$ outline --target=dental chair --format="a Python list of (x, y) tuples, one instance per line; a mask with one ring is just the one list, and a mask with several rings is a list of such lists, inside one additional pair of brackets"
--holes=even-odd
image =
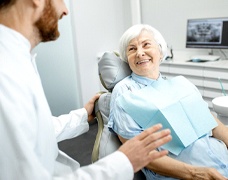
[[(99, 99), (95, 103), (95, 111), (96, 117), (98, 124), (98, 130), (95, 141), (92, 153), (92, 161), (93, 163), (98, 160), (117, 150), (121, 144), (121, 143), (117, 135), (109, 131), (108, 126), (107, 127), (108, 122), (110, 107), (110, 102), (112, 90), (117, 83), (127, 76), (131, 74), (131, 71), (128, 64), (120, 59), (117, 53), (113, 52), (105, 52), (101, 58), (98, 63), (98, 67), (100, 79), (101, 83), (108, 92), (103, 92)], [(134, 180), (142, 180), (146, 179), (143, 173), (140, 171), (134, 174)]]

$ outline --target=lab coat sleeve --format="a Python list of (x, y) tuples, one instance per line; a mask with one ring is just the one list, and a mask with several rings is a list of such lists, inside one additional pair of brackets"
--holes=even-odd
[(66, 139), (70, 139), (80, 135), (88, 131), (89, 129), (89, 125), (87, 119), (88, 119), (88, 115), (86, 110), (84, 109), (86, 108), (82, 108), (80, 109), (71, 111), (69, 114), (65, 114), (58, 117), (52, 117), (53, 123), (55, 128), (55, 132), (58, 143), (59, 142)]
[(85, 180), (83, 179), (90, 180), (107, 180), (105, 179), (112, 180), (132, 180), (134, 175), (133, 167), (132, 166), (129, 160), (122, 152), (118, 151), (115, 152), (101, 159), (93, 164), (79, 168), (75, 173), (75, 176), (77, 180)]

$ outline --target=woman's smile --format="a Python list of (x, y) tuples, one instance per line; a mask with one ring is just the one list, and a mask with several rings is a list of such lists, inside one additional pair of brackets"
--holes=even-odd
[(147, 63), (151, 62), (150, 61), (150, 59), (145, 59), (147, 60), (141, 60), (136, 63), (137, 65), (141, 65)]

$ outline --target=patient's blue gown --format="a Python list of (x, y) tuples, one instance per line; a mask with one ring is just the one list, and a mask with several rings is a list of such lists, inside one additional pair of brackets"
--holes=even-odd
[[(158, 83), (167, 80), (160, 75), (157, 80), (155, 80), (139, 76), (133, 73), (124, 79), (116, 85), (113, 91), (110, 106), (110, 114), (109, 119), (108, 126), (114, 133), (118, 134), (124, 138), (129, 139), (137, 135), (143, 131), (145, 127), (142, 127), (127, 113), (124, 110), (118, 103), (117, 99), (125, 93), (134, 92), (143, 88), (153, 85), (153, 83)], [(186, 147), (177, 155), (170, 153), (168, 154), (171, 158), (194, 165), (199, 166), (212, 167), (216, 169), (223, 175), (228, 178), (228, 153), (226, 145), (222, 141), (212, 137), (212, 131), (210, 130), (202, 136), (197, 139), (192, 143)], [(143, 171), (147, 179), (163, 180), (170, 179), (176, 179), (173, 178), (162, 176), (144, 167)], [(200, 93), (196, 87), (192, 83), (188, 82), (190, 88), (194, 89), (199, 95)], [(161, 146), (158, 150), (164, 149)], [(179, 86), (183, 86), (180, 83)], [(184, 80), (188, 81), (187, 79)], [(140, 109), (137, 110), (140, 111)]]

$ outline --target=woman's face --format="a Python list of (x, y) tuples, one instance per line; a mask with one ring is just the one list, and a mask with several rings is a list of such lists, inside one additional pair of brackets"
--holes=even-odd
[(141, 32), (139, 36), (131, 40), (127, 48), (127, 56), (129, 65), (132, 71), (136, 74), (140, 76), (143, 76), (154, 79), (157, 79), (159, 75), (159, 70), (160, 60), (162, 56), (160, 51), (159, 46), (155, 41), (152, 34), (151, 33), (144, 30), (144, 31)]

